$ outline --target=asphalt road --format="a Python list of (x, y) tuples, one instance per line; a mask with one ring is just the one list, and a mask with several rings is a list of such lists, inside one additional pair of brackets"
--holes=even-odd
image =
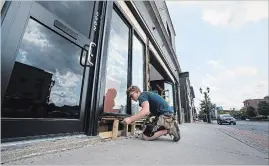
[(262, 122), (244, 121), (237, 121), (237, 124), (235, 125), (231, 125), (228, 127), (232, 127), (238, 129), (250, 131), (255, 133), (258, 134), (269, 136), (269, 124), (268, 120), (266, 123), (266, 121)]

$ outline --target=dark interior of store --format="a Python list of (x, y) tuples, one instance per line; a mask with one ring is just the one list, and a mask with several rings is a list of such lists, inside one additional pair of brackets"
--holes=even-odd
[(149, 90), (153, 92), (157, 93), (162, 96), (164, 97), (164, 92), (165, 87), (164, 86), (165, 82), (172, 82), (165, 70), (161, 65), (159, 61), (158, 61), (156, 57), (155, 58), (152, 52), (150, 52), (150, 76), (149, 74), (150, 80), (150, 88)]

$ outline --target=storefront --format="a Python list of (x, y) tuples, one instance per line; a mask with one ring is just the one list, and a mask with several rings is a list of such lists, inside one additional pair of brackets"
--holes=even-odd
[(178, 83), (159, 53), (143, 28), (129, 9), (124, 1), (113, 2), (109, 1), (35, 1), (29, 2), (7, 1), (1, 11), (2, 18), (1, 28), (2, 32), (1, 45), (2, 65), (1, 90), (2, 114), (1, 119), (2, 141), (28, 137), (69, 134), (77, 134), (98, 135), (98, 121), (107, 114), (127, 116), (135, 113), (139, 110), (139, 106), (128, 99), (125, 93), (128, 86), (135, 84), (143, 90), (148, 90), (149, 52), (153, 53), (160, 66), (170, 80), (169, 84), (165, 84), (168, 94), (168, 101), (173, 108), (178, 103), (173, 99), (176, 94), (172, 87)]

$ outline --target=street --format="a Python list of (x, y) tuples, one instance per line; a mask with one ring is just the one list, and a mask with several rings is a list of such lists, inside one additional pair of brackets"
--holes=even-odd
[(269, 137), (268, 130), (268, 122), (261, 122), (243, 121), (237, 121), (237, 125), (217, 125), (219, 126), (219, 130), (224, 133), (253, 148), (263, 153), (268, 154), (269, 152), (269, 146), (268, 135)]
[(53, 165), (70, 164), (80, 165), (85, 164), (114, 164), (135, 165), (140, 164), (150, 165), (163, 164), (188, 165), (192, 164), (199, 165), (203, 164), (230, 165), (240, 164), (241, 165), (268, 165), (268, 151), (250, 146), (246, 142), (255, 137), (257, 146), (263, 146), (268, 149), (268, 138), (263, 135), (259, 135), (246, 130), (239, 130), (233, 126), (225, 125), (210, 124), (198, 122), (199, 123), (186, 124), (180, 125), (182, 138), (178, 143), (173, 142), (169, 136), (157, 139), (159, 140), (149, 142), (141, 140), (140, 137), (136, 138), (123, 139), (112, 141), (101, 142), (94, 145), (85, 146), (82, 148), (32, 157), (7, 163), (6, 164), (40, 165), (41, 164)]
[(233, 125), (229, 127), (233, 127), (239, 129), (246, 130), (254, 132), (258, 134), (267, 135), (269, 136), (269, 122), (267, 121), (256, 122), (250, 121), (237, 121), (237, 125)]

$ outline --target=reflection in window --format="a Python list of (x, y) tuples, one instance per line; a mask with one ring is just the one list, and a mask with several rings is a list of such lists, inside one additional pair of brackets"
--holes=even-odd
[(67, 40), (48, 29), (34, 20), (30, 19), (21, 42), (16, 58), (10, 80), (5, 95), (3, 104), (2, 117), (23, 118), (79, 118), (80, 93), (82, 84), (83, 69), (79, 64), (79, 57), (81, 52), (81, 48), (73, 44)]
[(115, 11), (113, 9), (110, 35), (109, 33), (110, 37), (108, 49), (107, 70), (106, 83), (106, 95), (105, 99), (104, 112), (110, 112), (126, 114), (127, 112), (127, 102), (126, 93), (127, 85), (128, 53), (129, 29), (127, 26)]
[[(143, 91), (144, 83), (144, 67), (143, 65), (144, 47), (142, 43), (140, 41), (135, 35), (133, 38), (133, 46), (132, 63), (132, 85), (136, 85), (137, 86)], [(141, 108), (137, 102), (134, 102), (132, 99), (132, 114), (134, 114), (138, 112)]]
[(59, 17), (74, 28), (78, 30), (80, 32), (88, 37), (90, 31), (90, 27), (93, 10), (94, 5), (95, 1), (35, 1), (44, 7), (52, 13)]
[(173, 108), (174, 108), (174, 102), (173, 89), (173, 85), (168, 83), (166, 83), (164, 84), (165, 90), (165, 99), (168, 103), (169, 106)]

